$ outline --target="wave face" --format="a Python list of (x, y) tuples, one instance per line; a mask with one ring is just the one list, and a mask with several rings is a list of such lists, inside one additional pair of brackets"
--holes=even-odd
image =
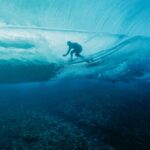
[(92, 31), (107, 32), (116, 34), (120, 34), (141, 35), (150, 35), (150, 30), (149, 32), (150, 24), (150, 16), (149, 18), (150, 10), (150, 2), (147, 0), (132, 0), (128, 1), (116, 0), (103, 1), (91, 0), (93, 1), (85, 0), (66, 0), (68, 1), (62, 0), (57, 1), (55, 0), (30, 0), (30, 4), (27, 0), (12, 0), (14, 1), (6, 0), (0, 0), (1, 5), (0, 6), (0, 26), (7, 25), (12, 25), (31, 26), (46, 27), (53, 28), (74, 29), (78, 29)]
[(98, 78), (102, 80), (110, 80), (114, 82), (119, 81), (130, 82), (128, 81), (138, 80), (146, 82), (150, 82), (150, 52), (150, 38), (148, 37), (138, 36), (136, 36), (125, 40), (109, 49), (101, 51), (93, 55), (92, 58), (100, 60), (101, 61), (94, 64), (76, 65), (70, 67), (70, 66), (62, 74), (63, 77), (68, 75), (76, 77), (78, 76), (83, 77), (87, 76), (88, 77)]
[[(81, 42), (86, 50), (84, 54), (87, 55), (91, 55), (94, 47), (96, 53), (99, 49), (103, 47), (110, 46), (114, 43), (121, 41), (124, 36), (117, 36), (106, 34), (107, 35), (102, 34), (98, 34), (86, 32), (80, 32), (60, 30), (49, 30), (44, 31), (43, 29), (39, 30), (35, 29), (8, 28), (2, 28), (0, 31), (1, 35), (0, 36), (0, 56), (1, 54), (0, 63), (1, 68), (0, 75), (0, 83), (15, 83), (19, 82), (42, 81), (46, 81), (56, 77), (58, 73), (63, 72), (64, 68), (66, 68), (65, 62), (69, 60), (63, 58), (62, 55), (66, 50), (66, 41), (70, 39), (76, 41)], [(94, 44), (98, 42), (100, 43), (100, 45)]]
[[(12, 28), (4, 28), (0, 30), (1, 35), (0, 38), (0, 55), (1, 53), (0, 64), (1, 68), (0, 73), (0, 83), (13, 83), (22, 82), (45, 81), (54, 79), (57, 80), (63, 79), (84, 78), (96, 78), (100, 80), (105, 80), (113, 82), (121, 81), (125, 82), (129, 82), (135, 80), (146, 82), (150, 83), (150, 38), (145, 36), (134, 36), (134, 37), (123, 35), (119, 35), (100, 33), (83, 32), (79, 31), (55, 30), (30, 29)], [(91, 57), (92, 59), (99, 60), (95, 63), (87, 63), (77, 58), (74, 58), (74, 62), (70, 63), (67, 58), (62, 57), (62, 54), (67, 50), (66, 41), (69, 40), (76, 41), (82, 44), (84, 50), (82, 54), (86, 57)]]

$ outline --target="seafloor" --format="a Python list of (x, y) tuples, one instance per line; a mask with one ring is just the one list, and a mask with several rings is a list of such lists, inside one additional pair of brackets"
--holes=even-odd
[(93, 79), (88, 80), (84, 79), (79, 80), (51, 81), (48, 83), (22, 84), (10, 85), (0, 85), (0, 150), (149, 150), (150, 148), (150, 84), (134, 82), (126, 83), (119, 82), (115, 83), (104, 82)]

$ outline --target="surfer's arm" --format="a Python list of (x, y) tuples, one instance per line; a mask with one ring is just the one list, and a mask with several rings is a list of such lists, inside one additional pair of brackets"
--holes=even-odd
[(65, 56), (66, 56), (70, 53), (71, 49), (70, 46), (66, 54), (62, 55)]

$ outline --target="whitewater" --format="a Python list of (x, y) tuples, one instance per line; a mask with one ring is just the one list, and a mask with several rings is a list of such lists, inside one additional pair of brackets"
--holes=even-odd
[[(134, 80), (138, 80), (144, 82), (150, 82), (150, 42), (150, 38), (145, 36), (134, 36), (120, 35), (104, 33), (71, 30), (55, 29), (34, 28), (16, 27), (0, 27), (0, 52), (1, 56), (0, 61), (1, 68), (0, 75), (0, 83), (34, 82), (51, 80), (55, 79), (56, 80), (70, 78), (79, 78), (83, 77), (90, 78), (88, 77), (97, 78), (101, 80), (119, 81), (123, 81), (128, 82)], [(62, 57), (63, 53), (67, 50), (66, 42), (70, 40), (72, 41), (79, 42), (83, 47), (83, 56), (95, 59), (102, 59), (99, 63), (92, 64), (83, 62), (80, 58), (74, 58), (74, 64), (69, 63), (69, 57), (67, 58)]]

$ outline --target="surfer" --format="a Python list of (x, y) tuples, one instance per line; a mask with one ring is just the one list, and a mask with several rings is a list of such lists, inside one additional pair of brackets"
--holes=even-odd
[(85, 61), (88, 62), (90, 61), (88, 60), (83, 56), (80, 54), (82, 51), (82, 46), (78, 43), (74, 42), (76, 43), (69, 41), (68, 40), (67, 44), (69, 48), (68, 49), (68, 50), (66, 54), (63, 54), (63, 56), (67, 56), (70, 52), (71, 60), (72, 62), (73, 60), (73, 55), (75, 54), (76, 57), (79, 57)]

